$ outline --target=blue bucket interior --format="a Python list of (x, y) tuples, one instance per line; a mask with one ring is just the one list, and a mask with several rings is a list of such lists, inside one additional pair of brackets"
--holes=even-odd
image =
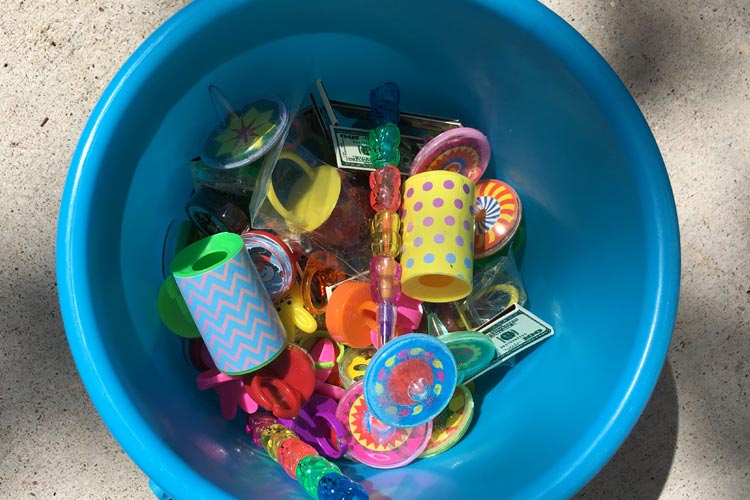
[(100, 414), (118, 441), (145, 473), (174, 498), (307, 498), (301, 487), (263, 453), (250, 446), (241, 420), (223, 421), (214, 396), (197, 390), (179, 338), (168, 332), (159, 320), (156, 297), (162, 280), (162, 248), (170, 222), (184, 219), (183, 207), (191, 188), (188, 160), (197, 155), (214, 114), (206, 88), (213, 83), (239, 98), (275, 93), (322, 79), (333, 99), (365, 104), (370, 89), (389, 79), (401, 86), (402, 110), (458, 118), (489, 136), (493, 156), (487, 176), (506, 180), (518, 190), (524, 205), (528, 236), (522, 269), (531, 310), (555, 327), (556, 334), (525, 357), (513, 369), (494, 371), (477, 380), (475, 418), (470, 432), (451, 451), (395, 470), (378, 470), (347, 462), (342, 471), (364, 484), (375, 498), (507, 498), (566, 497), (582, 487), (609, 459), (635, 423), (652, 390), (665, 358), (676, 311), (679, 279), (679, 248), (676, 213), (668, 179), (654, 140), (635, 103), (606, 63), (575, 31), (537, 2), (335, 1), (298, 2), (278, 0), (202, 2), (190, 4), (150, 37), (116, 76), (92, 114), (73, 159), (62, 202), (58, 238), (58, 272), (61, 306), (72, 351), (84, 382)]

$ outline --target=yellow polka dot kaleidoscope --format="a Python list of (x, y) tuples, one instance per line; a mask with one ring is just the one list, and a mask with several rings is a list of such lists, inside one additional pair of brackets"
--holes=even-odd
[(451, 302), (464, 298), (472, 292), (474, 245), (474, 183), (463, 175), (451, 171), (438, 170), (424, 172), (408, 178), (404, 184), (404, 200), (402, 208), (403, 241), (401, 286), (403, 293), (416, 299), (431, 302)]

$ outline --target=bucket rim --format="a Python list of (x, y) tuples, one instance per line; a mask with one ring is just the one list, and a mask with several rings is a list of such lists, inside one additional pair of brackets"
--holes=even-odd
[[(650, 397), (666, 358), (677, 313), (680, 275), (680, 251), (678, 222), (674, 198), (666, 169), (650, 129), (633, 98), (606, 61), (579, 33), (549, 9), (538, 2), (477, 0), (468, 1), (512, 22), (536, 39), (564, 63), (603, 109), (641, 164), (649, 167), (641, 169), (639, 181), (643, 202), (652, 215), (654, 240), (649, 242), (656, 251), (654, 261), (655, 284), (648, 289), (654, 293), (654, 310), (645, 337), (645, 348), (639, 356), (627, 362), (635, 375), (624, 389), (625, 397), (601, 410), (606, 419), (595, 421), (583, 439), (552, 467), (518, 495), (525, 498), (571, 496), (593, 478), (617, 450), (634, 426)], [(109, 357), (100, 338), (84, 334), (96, 325), (92, 304), (81, 299), (89, 293), (86, 273), (77, 272), (75, 264), (87, 255), (85, 238), (77, 238), (78, 228), (86, 225), (96, 170), (90, 164), (82, 175), (90, 154), (100, 140), (114, 135), (113, 124), (124, 111), (133, 87), (129, 82), (144, 81), (161, 60), (167, 59), (184, 38), (212, 19), (219, 18), (248, 2), (240, 0), (217, 2), (197, 0), (176, 13), (147, 38), (123, 65), (101, 96), (85, 126), (72, 158), (61, 201), (57, 232), (56, 269), (60, 307), (69, 345), (82, 380), (98, 412), (117, 441), (146, 475), (157, 480), (159, 486), (174, 497), (223, 499), (233, 497), (199, 474), (160, 440), (139, 413), (110, 365), (99, 361)]]

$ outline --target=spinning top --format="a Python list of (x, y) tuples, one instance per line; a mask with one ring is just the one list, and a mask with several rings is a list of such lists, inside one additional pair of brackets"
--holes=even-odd
[(493, 255), (505, 247), (514, 237), (521, 221), (522, 210), (520, 198), (514, 189), (504, 182), (493, 179), (486, 179), (477, 183), (475, 189), (475, 219), (474, 256), (478, 259)]
[(367, 405), (374, 416), (385, 424), (399, 428), (416, 426), (430, 421), (446, 407), (457, 385), (457, 366), (453, 355), (443, 342), (426, 334), (415, 333), (400, 336), (380, 348), (370, 362), (364, 377), (364, 394)]
[(349, 388), (340, 401), (335, 415), (345, 424), (349, 431), (349, 438), (347, 456), (352, 459), (375, 468), (386, 469), (404, 466), (416, 459), (423, 451), (431, 435), (432, 425), (431, 421), (409, 428), (400, 428), (391, 426), (381, 421), (374, 416), (368, 407), (363, 394), (363, 381), (355, 383)]
[(483, 333), (472, 331), (457, 331), (449, 333), (441, 321), (435, 313), (428, 313), (428, 331), (432, 336), (437, 338), (446, 345), (454, 356), (458, 372), (458, 382), (460, 383), (485, 369), (492, 361), (496, 353), (496, 349), (491, 339)]
[(474, 182), (478, 181), (487, 168), (490, 155), (490, 147), (487, 137), (476, 129), (465, 127), (459, 127), (442, 133), (435, 137), (424, 146), (415, 157), (411, 165), (410, 172), (412, 176), (422, 172), (434, 170), (446, 170), (459, 173), (467, 177)]
[(206, 140), (202, 157), (205, 162), (215, 169), (230, 169), (248, 165), (266, 154), (280, 139), (289, 122), (288, 110), (282, 102), (275, 98), (259, 99), (240, 109), (233, 105), (225, 95), (214, 84), (208, 89), (215, 108), (221, 122), (215, 127)]
[(448, 405), (433, 421), (433, 430), (427, 446), (420, 458), (425, 458), (437, 455), (446, 451), (456, 444), (464, 435), (470, 426), (473, 414), (474, 405), (471, 393), (464, 385), (458, 385)]

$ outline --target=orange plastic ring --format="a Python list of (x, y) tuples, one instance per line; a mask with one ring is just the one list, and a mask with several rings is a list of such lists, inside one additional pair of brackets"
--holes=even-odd
[(370, 284), (361, 282), (345, 282), (338, 286), (333, 292), (328, 302), (326, 313), (326, 326), (333, 339), (355, 348), (361, 348), (371, 345), (370, 331), (377, 328), (376, 323), (376, 305), (372, 300), (370, 294)]

